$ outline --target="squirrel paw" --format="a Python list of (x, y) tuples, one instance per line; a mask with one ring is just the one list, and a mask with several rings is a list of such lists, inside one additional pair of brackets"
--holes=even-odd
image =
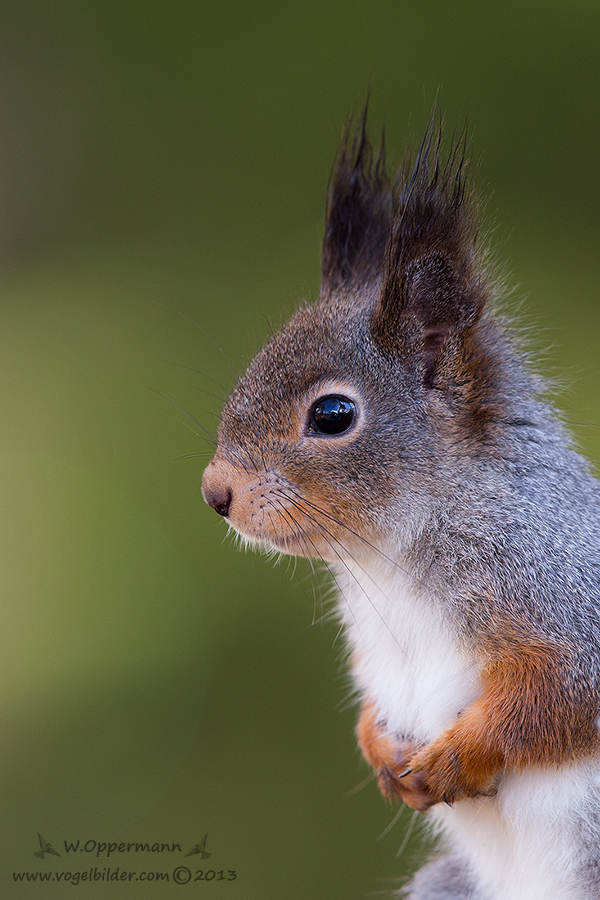
[(462, 723), (450, 729), (438, 739), (424, 746), (411, 739), (390, 732), (384, 719), (379, 718), (374, 704), (368, 703), (362, 710), (357, 729), (358, 743), (366, 760), (376, 772), (381, 793), (388, 799), (399, 797), (413, 809), (424, 812), (437, 803), (443, 802), (450, 805), (459, 800), (481, 796), (494, 796), (497, 788), (497, 777), (502, 767), (502, 760), (492, 752), (485, 752), (479, 744), (469, 742), (461, 731)]
[(497, 789), (497, 767), (486, 765), (485, 760), (476, 758), (467, 759), (450, 743), (442, 737), (418, 751), (409, 761), (406, 775), (400, 779), (406, 782), (406, 788), (410, 790), (425, 790), (430, 802), (426, 808), (436, 803), (441, 802), (451, 805), (456, 801), (479, 796), (493, 796)]
[(389, 799), (400, 797), (409, 807), (423, 813), (438, 801), (436, 797), (431, 792), (424, 777), (420, 774), (406, 768), (402, 771), (393, 770), (385, 766), (378, 771), (378, 784), (382, 794)]
[(420, 749), (418, 744), (409, 738), (392, 734), (387, 729), (387, 723), (378, 717), (373, 703), (364, 707), (357, 728), (358, 743), (365, 758), (377, 774), (379, 788), (384, 797), (391, 799), (398, 797), (415, 810), (424, 811), (438, 801), (431, 793), (422, 774), (410, 772), (410, 761)]

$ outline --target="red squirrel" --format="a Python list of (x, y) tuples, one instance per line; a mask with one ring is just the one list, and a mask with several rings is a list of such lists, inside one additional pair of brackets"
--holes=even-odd
[(476, 199), (468, 184), (462, 144), (442, 152), (441, 127), (431, 122), (415, 160), (390, 174), (382, 150), (376, 156), (366, 134), (366, 111), (357, 130), (345, 130), (329, 190), (322, 254), (322, 287), (316, 304), (302, 307), (253, 360), (221, 412), (217, 452), (203, 474), (203, 498), (247, 541), (263, 548), (325, 561), (335, 577), (355, 687), (362, 706), (357, 731), (359, 746), (376, 773), (382, 793), (426, 814), (441, 837), (442, 851), (397, 895), (415, 900), (599, 900), (600, 877), (600, 485), (573, 445), (510, 325), (496, 310), (500, 292), (481, 233)]

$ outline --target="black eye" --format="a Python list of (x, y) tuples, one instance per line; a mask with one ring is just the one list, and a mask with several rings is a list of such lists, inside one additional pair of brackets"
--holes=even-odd
[(313, 406), (309, 418), (309, 432), (330, 435), (336, 435), (344, 433), (351, 427), (356, 415), (356, 408), (354, 402), (342, 396), (328, 396), (319, 399)]

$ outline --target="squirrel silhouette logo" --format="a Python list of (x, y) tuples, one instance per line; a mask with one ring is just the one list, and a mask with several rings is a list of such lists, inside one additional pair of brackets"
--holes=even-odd
[(600, 885), (600, 485), (576, 450), (510, 322), (498, 312), (502, 292), (481, 233), (475, 195), (468, 183), (464, 137), (443, 151), (440, 126), (431, 121), (416, 158), (390, 174), (383, 147), (376, 154), (366, 134), (366, 109), (358, 128), (345, 130), (329, 190), (322, 253), (322, 287), (316, 304), (303, 307), (261, 350), (237, 384), (221, 414), (216, 453), (203, 474), (203, 497), (249, 544), (323, 561), (335, 580), (353, 679), (361, 709), (356, 734), (364, 757), (376, 773), (381, 792), (425, 814), (445, 845), (396, 896), (421, 900), (598, 900)]

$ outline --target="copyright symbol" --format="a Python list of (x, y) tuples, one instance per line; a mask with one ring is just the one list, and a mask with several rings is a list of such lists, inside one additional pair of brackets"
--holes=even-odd
[(173, 877), (176, 883), (183, 884), (188, 883), (191, 879), (192, 874), (189, 868), (184, 866), (180, 866), (173, 871)]

